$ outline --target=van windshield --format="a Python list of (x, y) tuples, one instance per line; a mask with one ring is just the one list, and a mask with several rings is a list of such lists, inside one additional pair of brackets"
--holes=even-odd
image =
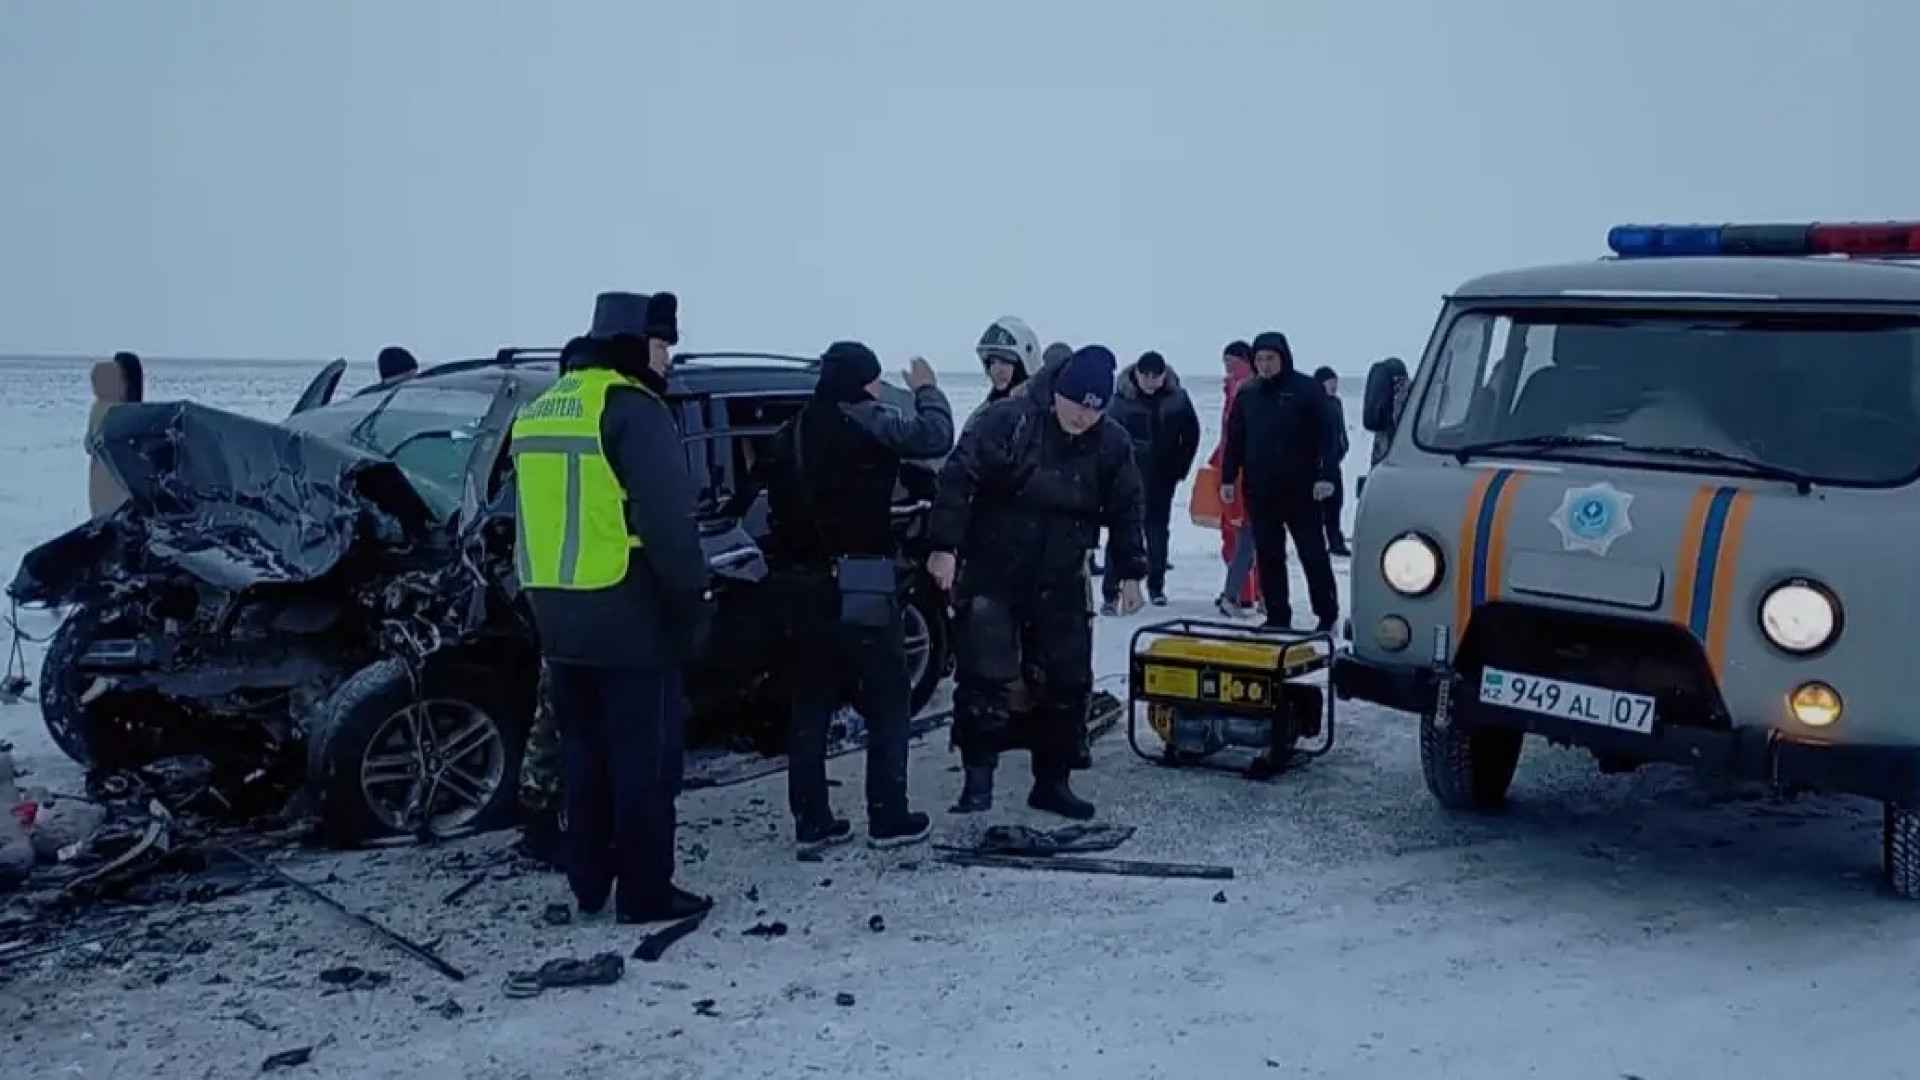
[(1597, 457), (1626, 464), (1671, 466), (1690, 453), (1697, 469), (1738, 460), (1837, 486), (1892, 486), (1920, 477), (1920, 320), (1868, 314), (1717, 314), (1528, 308), (1508, 311), (1475, 309), (1452, 321), (1416, 413), (1414, 442), (1427, 451), (1451, 453), (1499, 443), (1501, 456)]

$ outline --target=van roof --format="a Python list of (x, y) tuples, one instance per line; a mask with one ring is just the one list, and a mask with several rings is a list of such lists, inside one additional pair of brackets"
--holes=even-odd
[(1775, 301), (1794, 303), (1920, 304), (1920, 264), (1892, 260), (1821, 257), (1690, 256), (1665, 258), (1614, 258), (1496, 272), (1468, 280), (1450, 295), (1455, 300), (1598, 298), (1677, 300), (1690, 299)]

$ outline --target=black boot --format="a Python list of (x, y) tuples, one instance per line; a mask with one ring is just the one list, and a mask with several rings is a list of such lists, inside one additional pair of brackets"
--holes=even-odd
[(1077, 821), (1091, 820), (1095, 817), (1096, 807), (1076, 794), (1071, 789), (1068, 770), (1051, 768), (1044, 771), (1037, 770), (1028, 802), (1030, 808), (1056, 814)]
[(526, 810), (520, 840), (514, 847), (517, 853), (547, 870), (559, 870), (562, 843), (564, 834), (560, 826), (559, 811), (555, 808), (541, 808)]
[(995, 765), (990, 763), (982, 765), (967, 765), (964, 769), (964, 782), (962, 791), (955, 805), (950, 809), (950, 813), (963, 814), (988, 812), (992, 809), (995, 772)]

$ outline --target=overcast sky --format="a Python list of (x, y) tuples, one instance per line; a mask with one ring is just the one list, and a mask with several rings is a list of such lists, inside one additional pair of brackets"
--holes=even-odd
[(428, 359), (561, 340), (583, 328), (596, 290), (678, 290), (687, 345), (816, 351), (834, 337), (863, 337), (892, 360), (920, 351), (944, 367), (969, 366), (975, 336), (998, 313), (1023, 315), (1045, 339), (1103, 340), (1127, 357), (1152, 346), (1184, 366), (1211, 369), (1223, 341), (1267, 328), (1288, 330), (1303, 361), (1357, 372), (1383, 353), (1418, 354), (1444, 291), (1479, 271), (1600, 254), (1607, 225), (1624, 220), (1920, 218), (1912, 56), (1920, 35), (1920, 0), (528, 0), (88, 0), (0, 0), (0, 352), (138, 350), (153, 355), (352, 357), (401, 341)]

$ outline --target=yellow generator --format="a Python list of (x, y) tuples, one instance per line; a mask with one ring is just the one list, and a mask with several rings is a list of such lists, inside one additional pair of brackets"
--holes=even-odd
[[(1234, 769), (1256, 779), (1268, 778), (1297, 763), (1323, 755), (1331, 749), (1335, 732), (1334, 699), (1319, 686), (1302, 681), (1329, 668), (1335, 645), (1329, 633), (1264, 630), (1226, 622), (1178, 619), (1143, 626), (1131, 636), (1128, 692), (1128, 737), (1135, 754), (1160, 764)], [(1142, 744), (1142, 726), (1158, 738), (1158, 750)], [(1238, 760), (1218, 759), (1223, 752), (1232, 750)], [(1317, 739), (1317, 744), (1303, 748), (1300, 743)]]

